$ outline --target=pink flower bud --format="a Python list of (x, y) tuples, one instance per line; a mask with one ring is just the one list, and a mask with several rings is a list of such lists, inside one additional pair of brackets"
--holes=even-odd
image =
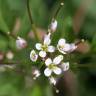
[(50, 25), (49, 29), (51, 32), (55, 32), (57, 28), (57, 21), (55, 20), (53, 20)]
[(18, 49), (22, 49), (26, 47), (27, 45), (27, 44), (26, 40), (22, 39), (24, 38), (18, 37), (16, 41), (17, 50)]

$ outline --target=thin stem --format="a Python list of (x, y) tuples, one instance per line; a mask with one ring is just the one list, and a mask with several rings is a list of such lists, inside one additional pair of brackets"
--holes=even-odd
[(30, 21), (34, 35), (37, 41), (39, 41), (39, 40), (36, 29), (35, 25), (33, 21), (30, 8), (29, 1), (30, 0), (27, 0), (27, 9)]
[(12, 34), (13, 33), (8, 32), (7, 35), (10, 36), (16, 40), (17, 38), (18, 37)]
[(78, 45), (86, 40), (82, 39), (76, 43), (74, 44), (77, 45)]
[(59, 6), (52, 19), (53, 20), (56, 18), (60, 10), (64, 4), (62, 1)]

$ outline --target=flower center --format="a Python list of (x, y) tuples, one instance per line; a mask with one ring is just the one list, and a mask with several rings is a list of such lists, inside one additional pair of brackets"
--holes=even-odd
[(31, 58), (35, 59), (36, 58), (36, 54), (34, 53), (33, 52)]
[(64, 46), (64, 45), (58, 47), (60, 48), (58, 49), (63, 50)]
[(48, 45), (42, 45), (42, 49), (43, 51), (47, 51), (48, 47)]
[(51, 65), (50, 63), (49, 67), (48, 65), (49, 69), (53, 69), (57, 66), (56, 65), (52, 63)]

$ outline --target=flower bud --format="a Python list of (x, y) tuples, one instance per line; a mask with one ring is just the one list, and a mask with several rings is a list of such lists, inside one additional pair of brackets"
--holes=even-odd
[(22, 39), (24, 38), (18, 37), (16, 41), (16, 45), (19, 50), (24, 48), (28, 45), (27, 44), (26, 40)]
[(14, 57), (14, 55), (12, 51), (8, 51), (6, 54), (6, 58), (10, 60), (12, 60)]
[(63, 71), (67, 71), (69, 68), (69, 62), (67, 62), (62, 64), (61, 63), (61, 67)]
[(49, 29), (51, 32), (55, 32), (57, 28), (57, 20), (53, 20), (50, 25)]

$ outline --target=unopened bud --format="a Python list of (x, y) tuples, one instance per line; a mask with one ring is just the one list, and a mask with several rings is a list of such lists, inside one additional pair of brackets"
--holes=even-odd
[(16, 45), (18, 49), (22, 49), (26, 47), (27, 45), (27, 44), (26, 40), (22, 39), (24, 38), (18, 37), (16, 41)]
[(51, 32), (55, 32), (57, 28), (57, 20), (53, 20), (50, 25), (49, 29)]
[(59, 93), (59, 91), (60, 90), (56, 89), (56, 93)]
[(62, 6), (65, 4), (62, 2), (61, 5)]
[(14, 57), (14, 55), (12, 51), (8, 51), (6, 54), (6, 58), (10, 60), (12, 60)]

